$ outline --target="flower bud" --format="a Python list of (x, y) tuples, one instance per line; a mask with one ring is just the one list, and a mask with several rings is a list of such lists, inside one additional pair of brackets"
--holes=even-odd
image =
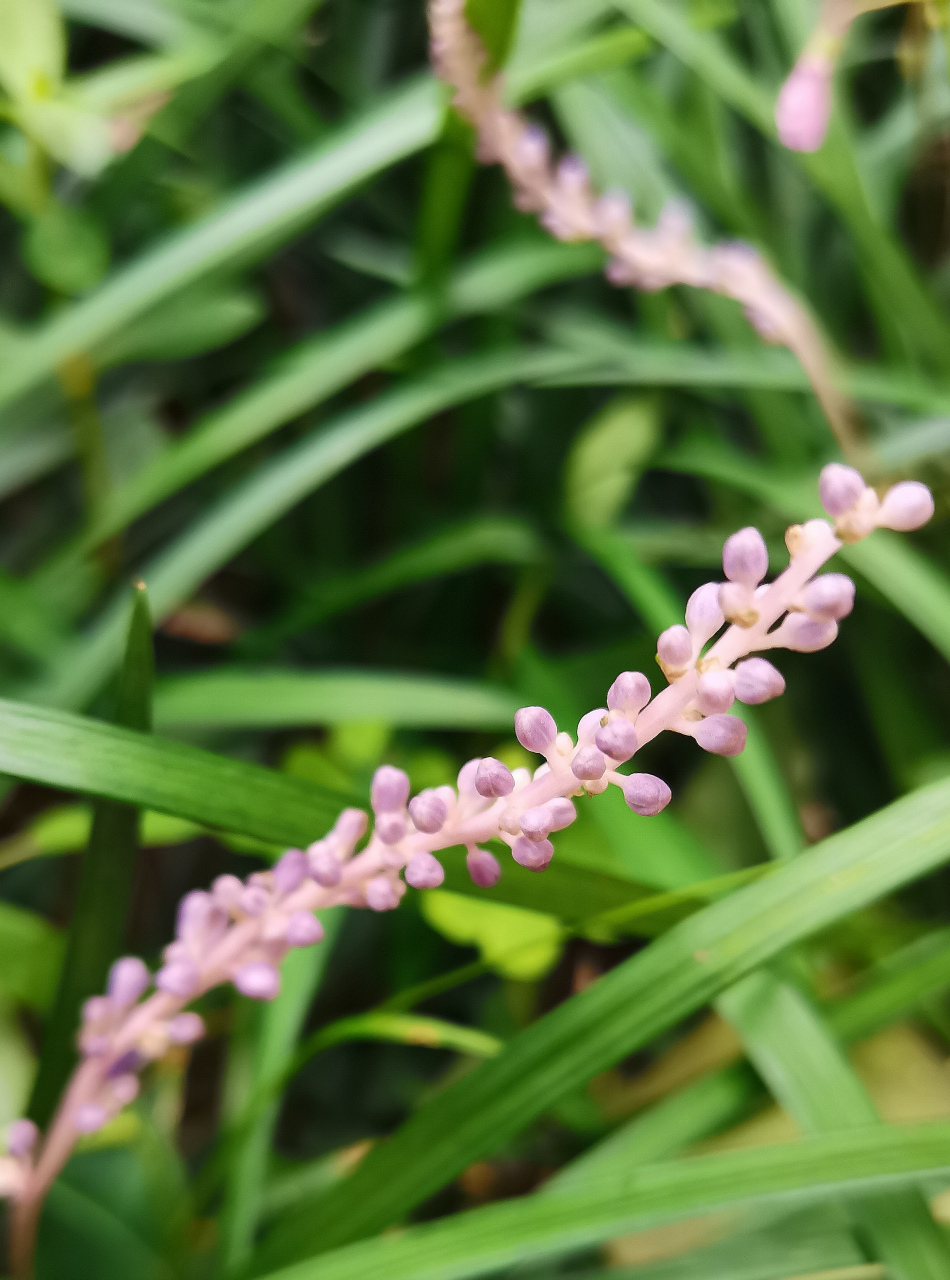
[(121, 1107), (129, 1105), (139, 1094), (139, 1081), (136, 1075), (129, 1073), (118, 1076), (111, 1081), (111, 1091), (114, 1101)]
[(379, 912), (395, 909), (399, 903), (399, 892), (390, 878), (384, 875), (379, 875), (370, 879), (365, 885), (365, 897), (367, 905), (370, 909)]
[(724, 544), (722, 562), (725, 575), (729, 581), (753, 588), (764, 578), (768, 570), (768, 555), (765, 543), (759, 531), (753, 527), (746, 527), (731, 536)]
[(195, 994), (199, 984), (200, 976), (196, 965), (189, 960), (183, 959), (165, 965), (159, 970), (155, 980), (156, 989), (180, 998), (188, 998)]
[(597, 731), (601, 726), (601, 722), (606, 720), (608, 716), (607, 708), (597, 708), (585, 714), (578, 723), (577, 730), (578, 744), (589, 744), (593, 742)]
[(151, 984), (152, 976), (146, 965), (137, 957), (128, 956), (117, 960), (111, 968), (108, 981), (108, 996), (113, 1003), (121, 1007), (129, 1006), (136, 1002)]
[(290, 849), (273, 865), (272, 873), (276, 890), (282, 894), (288, 894), (294, 892), (303, 882), (307, 878), (309, 869), (306, 855), (300, 849)]
[(491, 757), (487, 757), (480, 760), (475, 777), (475, 789), (479, 795), (488, 798), (494, 798), (508, 796), (514, 789), (514, 778), (509, 768), (500, 761)]
[(606, 770), (606, 761), (602, 752), (595, 746), (583, 746), (577, 752), (572, 763), (572, 772), (576, 778), (582, 781), (596, 780), (602, 777)]
[(380, 814), (375, 825), (375, 830), (381, 841), (388, 845), (396, 844), (406, 835), (406, 823), (402, 814), (397, 812), (386, 812)]
[(751, 705), (758, 705), (781, 695), (785, 692), (785, 681), (780, 672), (768, 661), (759, 657), (753, 657), (737, 664), (735, 668), (735, 694), (739, 701)]
[(171, 1019), (167, 1028), (169, 1037), (172, 1042), (178, 1044), (187, 1044), (192, 1043), (202, 1038), (205, 1033), (205, 1026), (203, 1020), (198, 1014), (189, 1011), (180, 1013)]
[(457, 782), (458, 790), (460, 795), (470, 795), (477, 792), (476, 783), (477, 772), (482, 760), (478, 758), (467, 761), (458, 773)]
[(111, 1001), (107, 997), (99, 996), (93, 996), (86, 1000), (82, 1007), (82, 1018), (85, 1023), (97, 1022), (106, 1017), (113, 1012)]
[(96, 1132), (104, 1126), (108, 1118), (105, 1108), (97, 1103), (86, 1103), (77, 1107), (73, 1115), (73, 1123), (78, 1132), (87, 1134)]
[(929, 521), (934, 513), (934, 501), (930, 490), (920, 482), (912, 481), (904, 481), (892, 487), (883, 498), (877, 520), (879, 526), (899, 531), (910, 531), (918, 528)]
[(800, 603), (805, 613), (814, 621), (823, 622), (833, 621), (847, 616), (853, 609), (855, 589), (853, 581), (844, 574), (828, 573), (819, 576), (807, 584), (801, 594)]
[(110, 1080), (122, 1075), (132, 1072), (137, 1072), (144, 1064), (146, 1059), (138, 1049), (130, 1049), (123, 1053), (113, 1060), (106, 1073), (106, 1078)]
[(402, 770), (389, 765), (383, 765), (374, 772), (371, 788), (371, 802), (373, 810), (377, 814), (394, 812), (402, 809), (408, 800), (410, 789), (409, 776)]
[(735, 700), (735, 674), (730, 670), (723, 671), (709, 671), (700, 676), (697, 685), (697, 705), (704, 716), (727, 712)]
[(340, 862), (327, 840), (321, 840), (309, 845), (307, 852), (307, 858), (311, 876), (318, 885), (329, 888), (338, 884), (342, 877), (342, 868)]
[(686, 625), (691, 637), (692, 645), (698, 650), (723, 626), (725, 619), (719, 603), (719, 583), (709, 582), (700, 587), (689, 597), (685, 613)]
[(239, 901), (239, 909), (249, 916), (257, 917), (263, 914), (270, 904), (270, 896), (263, 885), (251, 883), (245, 886), (242, 891)]
[(611, 685), (607, 695), (607, 705), (610, 710), (617, 710), (632, 718), (636, 716), (651, 699), (651, 686), (646, 676), (639, 672), (626, 671), (620, 674)]
[(758, 621), (759, 615), (755, 606), (753, 589), (739, 583), (726, 582), (720, 585), (718, 593), (719, 603), (725, 617), (730, 623), (747, 628), (753, 626)]
[(623, 792), (626, 802), (631, 809), (642, 816), (655, 816), (667, 806), (671, 799), (671, 790), (662, 779), (647, 773), (638, 773), (627, 776), (623, 784)]
[(771, 636), (776, 646), (800, 652), (816, 652), (829, 646), (837, 636), (837, 623), (833, 621), (827, 622), (813, 621), (805, 615), (796, 613), (788, 615), (780, 627)]
[(537, 841), (542, 840), (552, 831), (560, 830), (571, 824), (576, 818), (576, 811), (572, 801), (559, 797), (527, 810), (521, 816), (520, 823), (522, 831), (527, 838)]
[(857, 503), (867, 487), (864, 479), (858, 471), (851, 467), (838, 463), (829, 463), (822, 469), (819, 479), (819, 494), (821, 503), (825, 511), (834, 518), (841, 516)]
[(695, 739), (704, 750), (716, 754), (730, 757), (739, 755), (745, 747), (747, 728), (744, 722), (734, 716), (722, 714), (714, 714), (697, 723), (694, 732)]
[(39, 1134), (38, 1128), (31, 1120), (23, 1118), (15, 1120), (6, 1127), (6, 1140), (7, 1150), (10, 1155), (20, 1158), (28, 1155), (35, 1145)]
[(216, 878), (212, 884), (211, 893), (216, 903), (229, 913), (237, 909), (245, 885), (237, 876), (226, 874)]
[(545, 131), (539, 125), (531, 124), (522, 130), (516, 141), (517, 159), (520, 163), (532, 168), (540, 168), (547, 165), (549, 152), (549, 143)]
[(420, 852), (415, 854), (409, 859), (405, 871), (405, 878), (407, 883), (414, 888), (419, 890), (435, 888), (442, 884), (444, 880), (444, 870), (441, 863), (429, 852)]
[(776, 102), (775, 121), (779, 137), (783, 145), (792, 150), (809, 153), (817, 151), (823, 143), (827, 130), (831, 107), (831, 89), (832, 67), (828, 59), (804, 57), (798, 61), (783, 85)]
[(625, 761), (635, 754), (638, 744), (636, 731), (633, 725), (626, 719), (616, 719), (598, 729), (595, 739), (596, 747), (607, 756), (616, 761)]
[(657, 642), (657, 657), (662, 666), (674, 671), (684, 669), (688, 666), (692, 658), (692, 641), (686, 626), (674, 625), (661, 632)]
[(556, 173), (558, 185), (573, 191), (580, 191), (585, 188), (589, 180), (589, 173), (587, 165), (580, 156), (568, 152), (558, 163)]
[(196, 890), (185, 894), (178, 908), (176, 933), (178, 938), (187, 942), (196, 941), (211, 942), (224, 933), (228, 922), (226, 913), (208, 892)]
[(515, 714), (514, 725), (517, 739), (526, 750), (543, 754), (549, 749), (557, 734), (557, 727), (553, 718), (545, 708), (534, 706), (519, 709)]
[(632, 214), (632, 206), (628, 194), (621, 190), (610, 190), (598, 199), (595, 208), (595, 222), (599, 239), (603, 237), (609, 241), (619, 242), (630, 229)]
[(430, 834), (439, 831), (446, 821), (447, 815), (447, 807), (443, 800), (431, 790), (425, 790), (409, 801), (409, 813), (417, 830)]
[(349, 847), (353, 846), (365, 835), (368, 825), (368, 817), (365, 811), (358, 808), (351, 807), (343, 810), (340, 814), (333, 828), (332, 833), (340, 843)]
[(486, 888), (493, 887), (501, 877), (501, 868), (496, 858), (487, 851), (473, 846), (468, 849), (466, 860), (466, 865), (471, 879), (476, 886)]
[(252, 961), (240, 967), (233, 976), (233, 984), (239, 992), (250, 999), (269, 1001), (275, 999), (280, 990), (280, 974), (274, 966), (262, 961)]
[(512, 857), (516, 862), (532, 871), (542, 871), (548, 866), (553, 856), (554, 849), (550, 841), (544, 839), (536, 841), (521, 837), (516, 840), (512, 849)]
[(322, 924), (311, 912), (302, 910), (291, 913), (288, 921), (285, 936), (288, 947), (297, 948), (305, 948), (319, 943), (324, 938), (324, 930)]

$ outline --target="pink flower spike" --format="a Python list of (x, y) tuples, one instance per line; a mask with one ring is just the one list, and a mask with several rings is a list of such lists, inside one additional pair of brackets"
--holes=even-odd
[(782, 87), (776, 103), (775, 120), (780, 142), (790, 150), (809, 153), (817, 151), (823, 143), (827, 130), (831, 108), (831, 85), (833, 68), (828, 60), (805, 56), (798, 61)]
[(579, 748), (572, 763), (572, 771), (575, 777), (582, 781), (595, 780), (601, 778), (606, 771), (606, 761), (602, 752), (595, 746), (587, 746)]
[(520, 865), (532, 871), (542, 871), (550, 864), (554, 850), (550, 841), (546, 840), (533, 841), (524, 837), (518, 837), (512, 849), (512, 858)]
[(631, 717), (636, 716), (651, 699), (651, 686), (646, 676), (639, 672), (626, 671), (620, 674), (611, 685), (607, 695), (607, 705), (610, 710), (618, 710)]
[(501, 876), (501, 867), (496, 858), (487, 851), (474, 846), (468, 849), (466, 860), (466, 865), (471, 879), (476, 886), (484, 888), (491, 888), (497, 883)]
[(857, 503), (867, 487), (864, 479), (858, 471), (851, 467), (838, 463), (829, 463), (822, 470), (819, 477), (819, 495), (822, 506), (827, 513), (834, 518), (841, 516)]
[(76, 1108), (73, 1119), (75, 1127), (80, 1133), (92, 1133), (101, 1129), (105, 1124), (108, 1118), (105, 1108), (97, 1103), (86, 1103)]
[(310, 911), (298, 911), (291, 914), (287, 924), (286, 941), (289, 946), (295, 948), (302, 948), (314, 945), (321, 941), (324, 936), (324, 930), (322, 924)]
[(814, 621), (823, 622), (835, 621), (849, 615), (853, 608), (855, 589), (853, 581), (844, 574), (830, 573), (818, 576), (806, 585), (801, 595), (800, 602), (805, 613)]
[(400, 810), (405, 806), (409, 796), (410, 786), (408, 775), (402, 770), (389, 765), (382, 765), (374, 774), (371, 789), (371, 801), (373, 810), (377, 814), (394, 812)]
[(746, 527), (729, 537), (723, 547), (722, 563), (725, 575), (731, 582), (740, 584), (752, 589), (760, 583), (768, 571), (768, 552), (760, 532), (753, 527)]
[(109, 998), (116, 1006), (125, 1007), (136, 1002), (152, 983), (152, 975), (146, 965), (137, 957), (127, 956), (116, 961), (110, 971), (107, 988)]
[(192, 1043), (202, 1038), (205, 1033), (205, 1025), (202, 1019), (198, 1014), (189, 1011), (181, 1013), (172, 1018), (168, 1025), (168, 1031), (169, 1037), (173, 1043), (183, 1045)]
[(557, 734), (557, 726), (549, 712), (543, 707), (534, 706), (519, 709), (515, 714), (514, 725), (517, 739), (526, 750), (542, 754), (550, 748)]
[(638, 773), (627, 776), (623, 784), (623, 793), (627, 804), (633, 811), (642, 816), (656, 816), (669, 804), (672, 794), (670, 788), (662, 779), (647, 773)]
[(252, 961), (240, 967), (233, 976), (234, 985), (240, 993), (251, 999), (269, 1001), (275, 999), (280, 990), (280, 975), (278, 970), (272, 965), (262, 961)]
[(371, 910), (379, 912), (395, 909), (399, 903), (399, 892), (389, 878), (384, 875), (379, 875), (370, 879), (365, 886), (365, 896), (367, 905)]
[(508, 796), (514, 789), (514, 778), (509, 768), (500, 761), (492, 757), (485, 757), (479, 763), (475, 778), (475, 789), (480, 796), (487, 798), (494, 798)]
[(309, 869), (306, 855), (300, 849), (289, 849), (275, 864), (272, 870), (275, 887), (280, 894), (287, 894), (294, 892), (308, 876)]
[(719, 584), (711, 582), (705, 584), (692, 593), (687, 603), (685, 614), (686, 623), (694, 648), (698, 651), (724, 625), (725, 619), (719, 603)]
[(28, 1119), (17, 1119), (7, 1126), (6, 1133), (7, 1150), (10, 1155), (19, 1158), (23, 1157), (29, 1154), (35, 1146), (39, 1133), (37, 1126)]
[(188, 998), (196, 993), (199, 982), (199, 973), (194, 963), (188, 960), (179, 960), (164, 966), (156, 975), (155, 984), (157, 989), (171, 995), (181, 998)]
[(696, 725), (694, 735), (699, 745), (705, 750), (711, 753), (731, 757), (741, 754), (746, 742), (747, 728), (743, 721), (734, 716), (723, 714), (715, 714), (704, 719)]
[(904, 481), (892, 487), (882, 500), (877, 520), (879, 526), (903, 532), (915, 530), (930, 520), (934, 513), (934, 501), (930, 490), (918, 481)]
[(433, 834), (439, 831), (445, 823), (447, 816), (447, 807), (443, 799), (430, 790), (425, 790), (409, 801), (409, 814), (417, 830), (429, 834)]
[(616, 719), (598, 729), (595, 738), (596, 747), (607, 756), (619, 762), (627, 761), (635, 754), (638, 744), (636, 729), (627, 719)]
[(735, 689), (737, 700), (750, 705), (758, 705), (783, 694), (786, 686), (783, 676), (772, 664), (763, 658), (754, 657), (737, 664), (735, 671)]
[(697, 703), (701, 712), (706, 716), (728, 711), (735, 699), (735, 675), (731, 670), (706, 672), (699, 678), (697, 686)]
[(419, 852), (410, 858), (405, 870), (406, 883), (416, 889), (422, 890), (436, 888), (444, 882), (444, 870), (438, 859), (428, 852)]
[(342, 877), (342, 868), (340, 862), (327, 841), (323, 840), (310, 845), (307, 851), (307, 858), (311, 876), (318, 885), (329, 888), (339, 884)]

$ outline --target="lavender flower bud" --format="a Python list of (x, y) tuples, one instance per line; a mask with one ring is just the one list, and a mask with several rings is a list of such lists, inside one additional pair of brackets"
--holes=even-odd
[(139, 1094), (139, 1081), (136, 1075), (128, 1073), (116, 1077), (111, 1082), (111, 1092), (114, 1100), (121, 1107), (129, 1105)]
[(85, 1001), (82, 1008), (82, 1018), (85, 1023), (96, 1022), (108, 1016), (112, 1011), (111, 1001), (107, 997), (99, 996), (94, 996)]
[(481, 761), (478, 757), (463, 764), (457, 778), (457, 784), (460, 795), (470, 795), (477, 792), (476, 779)]
[(719, 583), (710, 582), (705, 584), (692, 593), (687, 603), (685, 614), (686, 624), (694, 647), (700, 649), (723, 625), (725, 620), (719, 602)]
[(520, 837), (515, 841), (512, 851), (512, 857), (516, 862), (532, 871), (542, 871), (548, 866), (553, 856), (554, 849), (550, 841), (544, 839), (536, 841)]
[(577, 779), (584, 781), (600, 779), (606, 771), (606, 761), (602, 752), (595, 746), (584, 746), (578, 750), (572, 763), (572, 772)]
[(598, 708), (587, 713), (579, 720), (577, 728), (578, 744), (588, 744), (593, 743), (597, 730), (601, 727), (601, 723), (609, 718), (607, 708)]
[(815, 652), (827, 647), (834, 641), (837, 635), (837, 623), (833, 621), (827, 622), (813, 621), (804, 614), (789, 614), (773, 636), (774, 641), (780, 646), (797, 652)]
[(704, 750), (716, 754), (730, 757), (739, 755), (745, 747), (747, 728), (743, 721), (734, 716), (722, 714), (714, 714), (696, 724), (694, 735), (698, 743)]
[(173, 1043), (182, 1045), (192, 1043), (202, 1038), (205, 1033), (205, 1025), (201, 1017), (193, 1012), (183, 1012), (172, 1018), (167, 1027), (169, 1038)]
[(616, 761), (625, 761), (635, 754), (638, 744), (636, 731), (633, 725), (626, 719), (616, 719), (598, 729), (595, 739), (596, 747), (607, 756)]
[(626, 671), (620, 674), (611, 685), (607, 695), (607, 705), (609, 709), (623, 712), (626, 716), (635, 717), (651, 699), (651, 686), (646, 676), (639, 672)]
[(914, 481), (904, 481), (892, 487), (883, 498), (877, 520), (878, 525), (898, 531), (910, 531), (918, 528), (929, 521), (934, 513), (934, 501), (930, 491), (924, 484)]
[(558, 184), (573, 191), (580, 191), (585, 188), (589, 180), (589, 173), (586, 163), (577, 155), (569, 152), (558, 163), (556, 174)]
[(189, 960), (183, 959), (165, 965), (156, 975), (155, 984), (156, 988), (168, 994), (181, 998), (188, 998), (195, 994), (199, 984), (200, 976), (196, 965)]
[(136, 1072), (143, 1066), (146, 1059), (138, 1049), (132, 1049), (125, 1052), (113, 1061), (106, 1073), (106, 1078), (111, 1080), (131, 1072)]
[(855, 589), (853, 581), (845, 575), (837, 573), (830, 573), (819, 576), (806, 585), (801, 594), (800, 603), (805, 613), (814, 621), (823, 622), (833, 621), (847, 616), (853, 609)]
[(480, 761), (476, 772), (474, 786), (479, 795), (488, 798), (504, 797), (510, 794), (514, 789), (514, 777), (510, 770), (500, 761), (491, 757), (486, 757)]
[(398, 843), (406, 833), (406, 821), (401, 813), (386, 812), (379, 815), (376, 823), (375, 830), (381, 841), (389, 846)]
[(576, 809), (570, 800), (558, 797), (538, 806), (526, 810), (521, 816), (520, 823), (522, 831), (527, 838), (537, 841), (542, 840), (552, 831), (560, 830), (571, 824), (576, 818)]
[(819, 479), (819, 494), (821, 503), (825, 511), (834, 518), (841, 516), (857, 503), (867, 487), (861, 474), (853, 468), (839, 463), (829, 463), (822, 469)]
[(89, 1134), (97, 1131), (104, 1126), (108, 1118), (105, 1108), (97, 1103), (85, 1103), (76, 1108), (73, 1117), (74, 1126), (78, 1132)]
[(307, 878), (309, 869), (306, 855), (300, 849), (289, 849), (274, 865), (272, 871), (275, 888), (280, 894), (288, 894), (294, 892), (303, 882)]
[(230, 913), (237, 909), (245, 885), (237, 876), (226, 874), (216, 878), (212, 885), (211, 893), (216, 903), (226, 911)]
[(334, 826), (332, 833), (340, 843), (351, 848), (365, 835), (368, 825), (368, 817), (365, 811), (354, 807), (343, 809)]
[(280, 975), (278, 970), (272, 965), (262, 961), (252, 961), (240, 967), (233, 976), (233, 984), (239, 992), (250, 999), (270, 1001), (276, 998), (280, 990)]
[(339, 860), (327, 841), (317, 841), (309, 846), (307, 852), (307, 858), (311, 876), (318, 885), (329, 888), (339, 884), (342, 877), (342, 868)]
[(762, 658), (754, 657), (737, 664), (735, 668), (735, 693), (739, 701), (751, 705), (757, 705), (782, 695), (785, 690), (785, 681), (780, 672), (769, 662)]
[(291, 914), (287, 924), (285, 937), (288, 946), (295, 948), (301, 948), (308, 947), (320, 942), (324, 936), (324, 930), (320, 921), (310, 911), (298, 911)]
[(394, 812), (402, 809), (408, 800), (410, 789), (409, 777), (404, 771), (389, 765), (383, 765), (375, 771), (371, 787), (371, 803), (375, 814)]
[(735, 676), (732, 670), (707, 672), (700, 676), (697, 685), (697, 703), (701, 712), (706, 716), (727, 711), (732, 705), (735, 699)]
[(471, 879), (477, 887), (489, 888), (495, 885), (501, 877), (501, 867), (493, 855), (487, 851), (476, 847), (469, 847), (466, 858), (466, 865)]
[(657, 657), (663, 667), (673, 671), (680, 671), (688, 666), (692, 658), (692, 641), (686, 626), (674, 625), (661, 632), (657, 642)]
[(752, 589), (740, 583), (727, 582), (720, 585), (718, 595), (719, 603), (725, 617), (730, 623), (744, 627), (751, 627), (757, 622), (759, 616), (754, 603), (754, 593)]
[(753, 589), (765, 576), (768, 570), (768, 555), (765, 543), (759, 531), (753, 527), (746, 527), (731, 536), (724, 545), (722, 562), (725, 575), (732, 582), (739, 583)]
[(243, 888), (239, 902), (239, 909), (250, 917), (258, 917), (266, 911), (271, 901), (268, 891), (261, 884), (248, 884)]
[(779, 138), (784, 146), (794, 151), (810, 153), (818, 150), (824, 141), (830, 117), (832, 66), (826, 58), (803, 57), (796, 64), (783, 85), (778, 97), (775, 110), (775, 120)]
[(420, 852), (410, 857), (405, 870), (405, 881), (414, 888), (421, 890), (435, 888), (442, 884), (444, 880), (444, 870), (440, 862), (429, 852)]
[(642, 816), (655, 816), (667, 806), (671, 799), (671, 790), (662, 779), (647, 773), (638, 773), (627, 776), (623, 784), (623, 792), (626, 802), (631, 809)]
[(427, 833), (432, 834), (440, 830), (447, 818), (447, 807), (444, 801), (432, 790), (425, 790), (409, 801), (409, 813), (417, 830)]
[(185, 942), (196, 941), (207, 942), (215, 940), (223, 934), (228, 922), (226, 913), (208, 892), (198, 890), (187, 893), (179, 905), (176, 932), (178, 938)]
[(395, 909), (399, 902), (399, 893), (395, 886), (389, 878), (383, 875), (378, 875), (369, 880), (365, 887), (365, 895), (367, 906), (374, 911), (380, 912)]
[(35, 1146), (39, 1133), (37, 1126), (28, 1119), (18, 1119), (8, 1125), (6, 1131), (7, 1150), (10, 1155), (19, 1158), (26, 1156)]
[(517, 140), (517, 158), (519, 162), (530, 168), (540, 168), (547, 164), (549, 152), (549, 145), (546, 133), (540, 126), (531, 124), (522, 130)]
[(543, 754), (549, 749), (557, 734), (557, 726), (549, 712), (543, 707), (534, 706), (519, 709), (515, 715), (514, 723), (516, 736), (523, 747), (527, 750)]
[(620, 240), (630, 228), (632, 215), (631, 201), (627, 193), (621, 190), (612, 190), (607, 192), (597, 201), (595, 209), (595, 222), (599, 236), (605, 237), (609, 240)]
[(129, 956), (117, 960), (111, 968), (108, 981), (108, 997), (116, 1006), (125, 1007), (135, 1003), (151, 984), (152, 976), (148, 968), (139, 958)]

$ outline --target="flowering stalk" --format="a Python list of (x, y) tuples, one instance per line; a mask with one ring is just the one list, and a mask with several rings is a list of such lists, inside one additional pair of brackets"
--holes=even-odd
[(477, 129), (479, 160), (502, 164), (512, 184), (517, 208), (537, 213), (543, 226), (560, 241), (597, 241), (611, 254), (606, 271), (610, 283), (654, 291), (678, 283), (711, 290), (739, 301), (752, 325), (768, 343), (785, 345), (796, 355), (810, 381), (843, 450), (857, 455), (849, 402), (836, 387), (830, 372), (826, 346), (805, 306), (780, 281), (756, 249), (741, 241), (706, 246), (696, 240), (689, 212), (678, 201), (667, 204), (653, 230), (636, 226), (627, 193), (610, 192), (598, 198), (591, 189), (587, 169), (580, 157), (568, 155), (552, 166), (547, 135), (517, 112), (503, 107), (503, 79), (484, 75), (487, 53), (465, 19), (465, 0), (429, 0), (432, 59), (438, 73), (454, 90), (454, 105)]
[(844, 39), (853, 21), (863, 13), (894, 6), (904, 0), (823, 0), (817, 24), (784, 84), (777, 99), (775, 119), (780, 140), (788, 149), (810, 153), (820, 149), (826, 134), (831, 110), (833, 74), (843, 46)]
[(817, 574), (843, 544), (860, 540), (878, 526), (907, 531), (923, 525), (934, 512), (930, 490), (914, 481), (899, 482), (880, 500), (855, 469), (832, 462), (820, 474), (820, 498), (833, 523), (816, 518), (786, 531), (789, 566), (768, 584), (768, 555), (762, 535), (750, 526), (729, 537), (723, 549), (724, 583), (708, 582), (691, 594), (684, 624), (670, 627), (658, 638), (657, 661), (668, 684), (655, 698), (644, 673), (622, 672), (607, 691), (606, 706), (589, 711), (578, 723), (576, 738), (561, 730), (544, 707), (523, 707), (515, 716), (515, 733), (524, 748), (545, 758), (533, 774), (490, 757), (468, 761), (453, 786), (426, 789), (410, 799), (410, 780), (402, 770), (385, 764), (374, 775), (371, 792), (374, 828), (361, 852), (355, 851), (368, 830), (367, 813), (346, 808), (330, 832), (304, 850), (291, 849), (267, 872), (216, 878), (209, 892), (191, 891), (180, 904), (175, 935), (154, 978), (140, 959), (121, 958), (111, 970), (107, 994), (87, 1001), (77, 1042), (82, 1056), (43, 1143), (31, 1121), (17, 1120), (8, 1131), (8, 1154), (0, 1160), (0, 1193), (13, 1198), (13, 1274), (29, 1276), (37, 1221), (46, 1194), (82, 1134), (99, 1129), (137, 1096), (139, 1071), (175, 1044), (189, 1044), (204, 1035), (202, 1019), (185, 1006), (212, 987), (227, 981), (253, 999), (272, 1000), (280, 990), (279, 965), (290, 948), (317, 944), (324, 933), (313, 911), (343, 904), (385, 912), (397, 906), (408, 885), (420, 890), (439, 886), (445, 877), (437, 852), (464, 845), (469, 873), (477, 886), (494, 886), (503, 871), (484, 843), (503, 841), (518, 864), (537, 872), (548, 866), (555, 850), (549, 836), (575, 821), (575, 800), (619, 786), (633, 812), (652, 817), (668, 805), (672, 792), (663, 780), (646, 772), (621, 773), (619, 768), (664, 729), (690, 736), (706, 751), (732, 757), (745, 747), (746, 725), (728, 712), (735, 700), (756, 705), (782, 694), (786, 684), (778, 670), (758, 653), (778, 648), (809, 652), (829, 646), (853, 604), (854, 584), (841, 573)]

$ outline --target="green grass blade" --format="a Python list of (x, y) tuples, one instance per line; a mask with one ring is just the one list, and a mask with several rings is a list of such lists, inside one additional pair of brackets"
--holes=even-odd
[(395, 1136), (373, 1150), (349, 1179), (306, 1213), (287, 1222), (273, 1240), (262, 1268), (370, 1234), (397, 1220), (474, 1161), (501, 1146), (566, 1093), (651, 1040), (788, 945), (941, 864), (950, 854), (950, 781), (920, 791), (814, 847), (764, 879), (697, 913), (510, 1041), (504, 1052), (425, 1104)]

